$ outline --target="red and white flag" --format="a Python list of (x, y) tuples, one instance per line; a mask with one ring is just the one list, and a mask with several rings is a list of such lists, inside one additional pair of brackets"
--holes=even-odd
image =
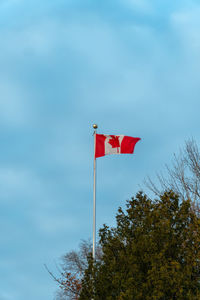
[(103, 156), (110, 154), (123, 154), (127, 153), (128, 154), (133, 154), (136, 143), (141, 139), (139, 138), (132, 137), (121, 135), (110, 135), (96, 134), (96, 141), (95, 154), (95, 158)]

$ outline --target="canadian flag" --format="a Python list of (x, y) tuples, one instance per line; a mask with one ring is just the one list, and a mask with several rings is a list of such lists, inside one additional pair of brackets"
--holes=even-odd
[(110, 154), (123, 154), (127, 153), (128, 154), (133, 154), (136, 143), (140, 140), (140, 138), (127, 136), (121, 135), (110, 135), (96, 134), (96, 141), (95, 146), (96, 144), (95, 151), (95, 158), (103, 156)]

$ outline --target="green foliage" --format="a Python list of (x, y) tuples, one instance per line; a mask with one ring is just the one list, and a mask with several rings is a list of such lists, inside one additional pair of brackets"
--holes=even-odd
[(131, 299), (138, 300), (168, 300), (175, 299), (179, 300), (190, 299), (200, 299), (200, 220), (191, 209), (191, 204), (189, 200), (180, 202), (178, 197), (171, 191), (161, 196), (159, 200), (151, 201), (147, 196), (142, 193), (138, 193), (136, 197), (127, 202), (127, 208), (125, 212), (119, 208), (116, 218), (117, 224), (115, 228), (110, 228), (106, 226), (99, 230), (100, 242), (103, 254), (100, 262), (93, 263), (92, 258), (89, 259), (89, 267), (85, 270), (85, 275), (82, 281), (82, 290), (79, 300), (86, 300), (90, 299), (99, 300), (127, 300)]

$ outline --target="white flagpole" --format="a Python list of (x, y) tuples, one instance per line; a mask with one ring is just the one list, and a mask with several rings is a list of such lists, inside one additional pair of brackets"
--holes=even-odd
[(93, 259), (95, 260), (96, 241), (96, 160), (95, 156), (96, 142), (96, 129), (98, 128), (97, 124), (93, 124), (94, 132), (94, 169), (93, 174), (94, 178), (93, 189)]

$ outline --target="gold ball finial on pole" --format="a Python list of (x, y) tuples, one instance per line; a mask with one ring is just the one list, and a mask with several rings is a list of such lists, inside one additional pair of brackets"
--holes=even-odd
[(93, 124), (93, 128), (96, 129), (98, 128), (98, 125), (97, 124)]

